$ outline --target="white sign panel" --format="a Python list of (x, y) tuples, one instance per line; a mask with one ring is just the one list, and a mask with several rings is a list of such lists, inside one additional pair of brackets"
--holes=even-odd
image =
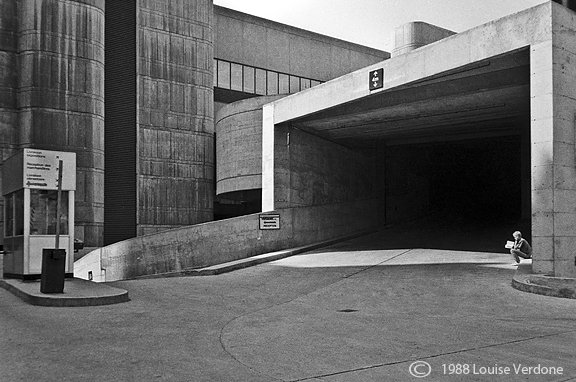
[(63, 190), (75, 190), (76, 161), (75, 153), (50, 151), (33, 149), (24, 149), (23, 167), (24, 173), (24, 188), (55, 190), (58, 188), (58, 177), (59, 161), (63, 160), (62, 187)]
[(262, 230), (276, 230), (280, 229), (280, 215), (278, 214), (268, 214), (266, 215), (260, 215), (259, 218), (259, 229)]

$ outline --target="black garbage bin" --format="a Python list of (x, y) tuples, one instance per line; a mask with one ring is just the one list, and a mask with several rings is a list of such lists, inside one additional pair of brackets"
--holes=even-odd
[(42, 256), (41, 288), (40, 289), (41, 293), (63, 293), (64, 289), (66, 254), (66, 249), (43, 249)]

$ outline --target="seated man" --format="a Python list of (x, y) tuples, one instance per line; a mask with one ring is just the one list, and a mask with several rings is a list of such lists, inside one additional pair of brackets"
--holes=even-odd
[(521, 262), (520, 258), (531, 259), (532, 255), (532, 248), (526, 240), (522, 238), (522, 235), (520, 231), (517, 231), (513, 233), (514, 240), (515, 239), (513, 247), (510, 251), (516, 261), (513, 265), (517, 266)]

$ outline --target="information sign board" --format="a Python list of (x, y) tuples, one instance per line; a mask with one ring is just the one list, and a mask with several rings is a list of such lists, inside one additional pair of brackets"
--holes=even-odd
[(24, 173), (24, 187), (36, 189), (54, 190), (58, 188), (58, 172), (60, 160), (63, 164), (63, 182), (62, 189), (67, 190), (75, 190), (75, 174), (76, 170), (75, 157), (75, 153), (30, 149), (24, 149), (23, 167)]
[(259, 229), (262, 230), (279, 230), (280, 228), (280, 215), (278, 214), (264, 214), (259, 216)]

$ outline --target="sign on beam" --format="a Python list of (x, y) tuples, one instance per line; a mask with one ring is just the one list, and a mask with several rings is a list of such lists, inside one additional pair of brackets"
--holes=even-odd
[(372, 70), (369, 75), (369, 85), (370, 91), (378, 89), (383, 88), (384, 70), (385, 69), (381, 68), (376, 70)]
[(264, 214), (259, 216), (259, 229), (262, 230), (279, 230), (280, 228), (280, 215), (278, 214)]

